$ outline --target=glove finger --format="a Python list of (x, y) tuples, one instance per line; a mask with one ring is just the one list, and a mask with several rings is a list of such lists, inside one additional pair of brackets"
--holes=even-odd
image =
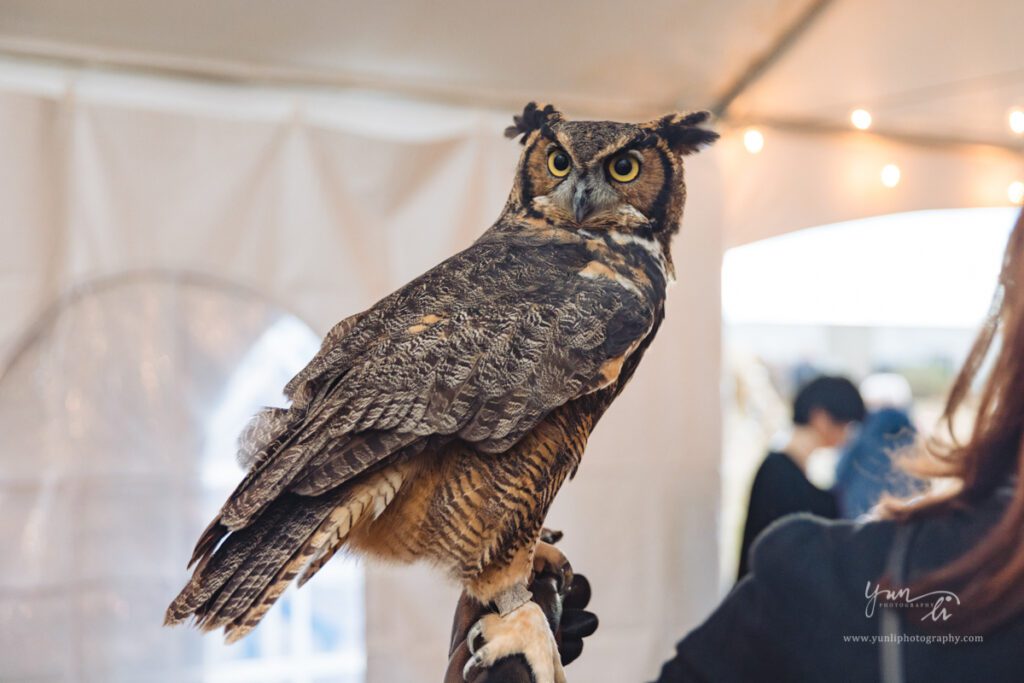
[(533, 596), (533, 600), (543, 611), (553, 632), (557, 631), (562, 615), (562, 604), (558, 589), (557, 577), (545, 574), (537, 577), (530, 586), (530, 590)]
[(563, 640), (559, 648), (560, 658), (563, 666), (567, 665), (579, 657), (583, 649), (583, 639), (571, 639), (569, 640)]
[(565, 608), (582, 609), (588, 605), (592, 597), (591, 587), (588, 579), (583, 574), (575, 574), (563, 598), (563, 604)]
[(580, 610), (568, 610), (563, 613), (561, 624), (561, 633), (564, 638), (573, 639), (579, 638), (580, 639), (590, 636), (596, 631), (599, 625), (599, 621), (597, 615), (591, 612)]
[(562, 539), (564, 535), (562, 531), (550, 529), (545, 527), (541, 530), (540, 540), (546, 543), (552, 544), (556, 544)]

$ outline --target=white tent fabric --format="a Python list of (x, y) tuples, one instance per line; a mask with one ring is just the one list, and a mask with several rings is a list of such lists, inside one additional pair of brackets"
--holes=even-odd
[(215, 0), (168, 3), (134, 0), (3, 0), (0, 4), (0, 52), (252, 81), (362, 87), (508, 111), (531, 99), (549, 100), (572, 112), (605, 117), (644, 118), (675, 108), (717, 107), (735, 121), (846, 129), (851, 108), (866, 107), (875, 115), (875, 130), (925, 137), (985, 141), (1021, 149), (1021, 141), (1006, 128), (1007, 110), (1024, 105), (1021, 96), (1024, 62), (1019, 45), (1024, 6), (1016, 0), (900, 0), (646, 0), (630, 3), (613, 0), (522, 0), (499, 2), (403, 0), (377, 3), (330, 0), (305, 0), (300, 7), (274, 0)]

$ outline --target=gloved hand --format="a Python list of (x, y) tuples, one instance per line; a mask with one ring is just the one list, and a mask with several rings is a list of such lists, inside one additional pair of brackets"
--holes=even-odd
[[(565, 665), (579, 657), (583, 648), (583, 639), (596, 631), (598, 620), (596, 615), (584, 609), (590, 601), (591, 593), (589, 582), (581, 574), (574, 574), (565, 556), (549, 545), (543, 553), (538, 552), (530, 589), (534, 601), (542, 608), (555, 636), (562, 664)], [(454, 615), (449, 663), (443, 683), (533, 683), (533, 675), (523, 655), (513, 655), (500, 660), (488, 669), (475, 668), (469, 672), (469, 678), (463, 678), (463, 669), (471, 654), (466, 639), (467, 633), (480, 618), (490, 610), (463, 592)], [(541, 537), (542, 543), (553, 544), (561, 538), (562, 533), (545, 529)]]

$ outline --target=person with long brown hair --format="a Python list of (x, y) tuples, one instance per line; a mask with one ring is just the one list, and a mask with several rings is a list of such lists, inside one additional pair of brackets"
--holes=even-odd
[[(833, 522), (803, 514), (783, 518), (764, 532), (752, 546), (750, 571), (703, 624), (678, 643), (676, 656), (664, 664), (657, 683), (753, 681), (880, 681), (884, 683), (964, 681), (1017, 682), (1024, 680), (1024, 480), (1019, 476), (1024, 460), (1024, 266), (1024, 212), (1009, 238), (991, 310), (952, 388), (943, 414), (944, 437), (926, 441), (910, 464), (918, 474), (927, 473), (936, 483), (929, 492), (911, 500), (883, 502), (869, 522)], [(470, 666), (472, 683), (520, 680), (503, 673), (512, 667), (480, 672)], [(976, 413), (966, 441), (959, 441), (954, 425), (965, 411)], [(454, 644), (463, 642), (473, 620), (458, 612), (467, 628), (457, 631)], [(462, 646), (463, 661), (479, 646), (478, 637)], [(573, 655), (582, 649), (578, 637), (573, 640)], [(556, 609), (550, 615), (559, 635)]]

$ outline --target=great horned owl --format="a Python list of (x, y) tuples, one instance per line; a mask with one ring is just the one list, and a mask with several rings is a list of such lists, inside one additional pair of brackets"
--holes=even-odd
[[(700, 127), (708, 113), (674, 114), (643, 124), (567, 120), (552, 107), (530, 103), (505, 134), (524, 144), (509, 200), (499, 218), (474, 244), (330, 331), (316, 357), (284, 388), (291, 407), (266, 409), (254, 418), (240, 439), (240, 454), (250, 469), (199, 540), (190, 564), (199, 562), (191, 579), (167, 610), (167, 624), (193, 617), (204, 631), (223, 627), (229, 643), (249, 633), (296, 575), (303, 584), (340, 549), (399, 562), (427, 560), (453, 575), (469, 594), (513, 621), (535, 609), (527, 589), (539, 535), (550, 503), (566, 477), (575, 473), (591, 430), (632, 375), (663, 318), (666, 286), (673, 273), (670, 243), (679, 226), (685, 198), (682, 157), (717, 139), (717, 134)], [(530, 661), (542, 679), (562, 680), (556, 652), (553, 662)]]

